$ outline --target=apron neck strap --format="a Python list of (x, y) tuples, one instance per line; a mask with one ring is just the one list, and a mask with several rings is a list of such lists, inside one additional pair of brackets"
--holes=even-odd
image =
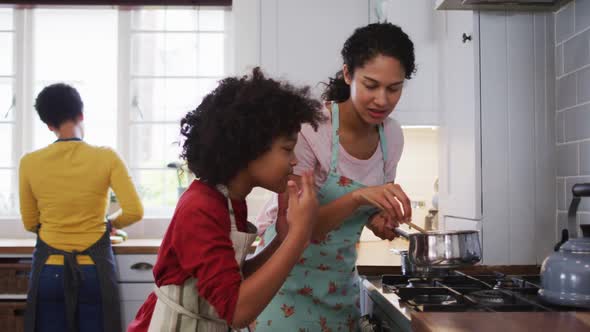
[(229, 197), (229, 191), (227, 187), (227, 186), (219, 184), (220, 185), (216, 185), (216, 189), (225, 196), (228, 204), (229, 215), (231, 224), (231, 231), (234, 232), (238, 230), (237, 227), (236, 223), (235, 214), (231, 200)]
[[(332, 171), (336, 172), (339, 154), (339, 149), (340, 145), (339, 140), (339, 106), (337, 102), (332, 102), (332, 110), (331, 114), (332, 120), (332, 145), (331, 162), (330, 166)], [(384, 125), (383, 123), (378, 126), (380, 144), (383, 160), (383, 171), (385, 175), (385, 167), (387, 159), (387, 142), (384, 131)]]

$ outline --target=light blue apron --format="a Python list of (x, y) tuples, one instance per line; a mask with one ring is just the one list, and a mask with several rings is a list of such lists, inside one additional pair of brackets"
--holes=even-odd
[[(299, 263), (294, 267), (285, 283), (254, 324), (257, 331), (357, 331), (359, 315), (359, 288), (356, 267), (357, 254), (356, 245), (359, 240), (361, 232), (368, 219), (376, 210), (368, 206), (363, 206), (343, 222), (340, 227), (328, 233), (322, 241), (311, 243), (302, 256)], [(338, 133), (339, 125), (339, 109), (337, 103), (332, 103), (332, 151), (330, 171), (325, 183), (318, 192), (319, 205), (324, 205), (348, 193), (366, 186), (336, 173), (340, 146)], [(382, 124), (379, 128), (380, 144), (384, 162), (383, 183), (385, 183), (386, 142)], [(264, 243), (270, 243), (276, 234), (274, 223), (263, 233)]]

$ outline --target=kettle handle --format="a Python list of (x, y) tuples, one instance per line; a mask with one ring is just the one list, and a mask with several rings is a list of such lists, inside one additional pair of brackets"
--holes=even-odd
[(590, 183), (577, 183), (579, 184), (575, 184), (572, 188), (572, 192), (573, 196), (578, 197), (590, 197)]
[(567, 229), (563, 229), (562, 232), (561, 240), (554, 246), (554, 251), (557, 252), (563, 244), (569, 240), (569, 233)]
[(568, 225), (567, 227), (573, 238), (577, 237), (576, 236), (577, 230), (577, 219), (576, 215), (582, 197), (590, 197), (590, 183), (579, 183), (572, 186), (572, 193), (573, 197), (568, 210)]

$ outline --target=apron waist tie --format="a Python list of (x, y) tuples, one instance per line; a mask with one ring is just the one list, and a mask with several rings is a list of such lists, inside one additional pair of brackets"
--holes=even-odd
[(223, 320), (217, 318), (201, 315), (188, 310), (171, 299), (158, 287), (155, 287), (155, 293), (159, 299), (171, 309), (178, 313), (189, 317), (196, 320), (204, 320), (213, 323), (227, 325), (227, 322)]
[(86, 253), (74, 250), (70, 253), (53, 249), (49, 251), (51, 255), (53, 251), (64, 256), (64, 289), (69, 289), (71, 292), (65, 292), (65, 305), (68, 327), (69, 331), (78, 331), (78, 302), (79, 288), (84, 277), (77, 260), (77, 256)]

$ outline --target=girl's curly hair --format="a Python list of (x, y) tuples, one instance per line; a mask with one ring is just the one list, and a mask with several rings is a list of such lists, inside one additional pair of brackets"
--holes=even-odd
[(288, 136), (298, 133), (303, 123), (310, 123), (315, 130), (320, 122), (324, 120), (321, 110), (321, 103), (311, 98), (308, 87), (297, 88), (285, 82), (280, 82), (266, 77), (257, 66), (250, 76), (224, 78), (218, 86), (202, 100), (201, 104), (194, 110), (189, 112), (181, 121), (181, 134), (183, 138), (181, 157), (186, 160), (188, 167), (200, 180), (213, 185), (226, 184), (242, 169), (246, 168), (250, 162), (256, 159), (270, 149), (274, 139), (283, 136)]
[[(341, 51), (344, 65), (345, 63), (352, 75), (357, 68), (365, 66), (365, 64), (379, 55), (389, 56), (397, 59), (405, 69), (405, 78), (409, 80), (416, 71), (415, 62), (414, 45), (408, 36), (399, 26), (386, 22), (381, 23), (375, 23), (356, 29), (352, 35), (347, 39)], [(339, 70), (333, 78), (330, 78), (322, 95), (323, 100), (341, 102), (347, 100), (350, 96), (350, 88), (344, 79), (343, 72)]]

